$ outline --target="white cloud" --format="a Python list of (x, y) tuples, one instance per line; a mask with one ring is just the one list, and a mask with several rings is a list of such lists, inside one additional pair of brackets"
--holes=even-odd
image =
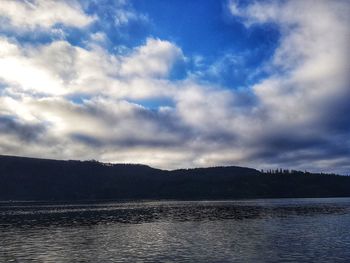
[(29, 30), (37, 28), (42, 28), (47, 29), (52, 27), (57, 24), (62, 24), (68, 26), (81, 28), (86, 26), (93, 22), (95, 18), (84, 13), (79, 4), (74, 0), (70, 1), (60, 0), (55, 1), (53, 0), (26, 0), (22, 1), (16, 0), (2, 0), (0, 7), (0, 20), (2, 23), (2, 27), (7, 26), (12, 26), (20, 30)]
[(33, 60), (22, 50), (14, 43), (9, 42), (7, 39), (0, 39), (0, 79), (6, 83), (12, 85), (17, 88), (23, 90), (29, 90), (39, 92), (59, 93), (61, 88), (59, 82), (55, 80), (55, 76), (50, 75), (44, 67), (40, 67), (36, 66)]
[[(229, 8), (232, 14), (241, 18), (247, 27), (268, 23), (275, 23), (280, 28), (281, 38), (270, 63), (270, 76), (253, 86), (252, 89), (260, 102), (259, 111), (267, 117), (265, 126), (258, 132), (253, 133), (256, 138), (261, 141), (270, 135), (285, 137), (286, 142), (296, 137), (300, 140), (305, 140), (305, 144), (296, 145), (295, 153), (307, 149), (306, 141), (324, 137), (325, 130), (329, 129), (329, 116), (339, 114), (334, 106), (336, 100), (339, 108), (344, 108), (344, 98), (349, 98), (349, 77), (350, 67), (348, 46), (350, 42), (349, 19), (350, 6), (348, 2), (340, 0), (334, 1), (311, 0), (307, 1), (295, 0), (291, 1), (268, 1), (254, 2), (245, 6), (240, 6), (237, 1), (230, 1)], [(321, 158), (338, 158), (330, 154)], [(281, 151), (281, 149), (274, 149), (276, 153)], [(290, 161), (296, 156), (292, 153)], [(316, 159), (317, 150), (313, 153)], [(337, 142), (333, 140), (334, 146)]]
[(117, 97), (132, 97), (136, 98), (151, 97), (157, 97), (172, 93), (171, 84), (167, 89), (163, 88), (168, 81), (160, 78), (167, 78), (175, 62), (184, 58), (183, 54), (177, 46), (169, 42), (156, 39), (148, 39), (146, 44), (137, 48), (129, 55), (112, 55), (97, 46), (91, 49), (86, 49), (72, 45), (66, 41), (55, 41), (49, 44), (30, 46), (23, 46), (6, 38), (0, 38), (0, 80), (15, 89), (23, 92), (47, 95), (72, 95), (76, 93), (93, 94), (102, 94)]
[(107, 37), (105, 33), (103, 32), (97, 32), (92, 34), (91, 35), (91, 40), (98, 43), (104, 43), (107, 39)]
[(116, 26), (123, 26), (128, 24), (132, 21), (138, 21), (147, 22), (148, 20), (147, 16), (140, 14), (139, 14), (132, 10), (122, 9), (118, 9), (115, 11), (115, 15), (114, 20)]
[(240, 9), (235, 1), (231, 1), (230, 8), (233, 14), (242, 17), (248, 26), (255, 24), (270, 22), (278, 24), (282, 34), (280, 42), (270, 64), (280, 71), (284, 70), (283, 74), (278, 73), (258, 84), (254, 88), (258, 95), (269, 104), (274, 102), (280, 106), (285, 107), (278, 101), (281, 99), (292, 100), (296, 109), (300, 107), (300, 98), (315, 107), (314, 103), (333, 95), (341, 93), (348, 88), (348, 77), (346, 72), (350, 71), (348, 56), (348, 44), (350, 40), (350, 34), (347, 26), (350, 22), (349, 16), (350, 6), (346, 1), (304, 1), (297, 0), (284, 2), (278, 1), (257, 2), (244, 8)]
[(163, 41), (158, 39), (148, 38), (146, 44), (142, 46), (135, 49), (133, 53), (129, 56), (124, 58), (121, 67), (121, 74), (128, 76), (153, 77), (167, 77), (171, 70), (173, 65), (179, 60), (184, 60), (183, 54), (180, 48), (173, 44), (167, 41)]

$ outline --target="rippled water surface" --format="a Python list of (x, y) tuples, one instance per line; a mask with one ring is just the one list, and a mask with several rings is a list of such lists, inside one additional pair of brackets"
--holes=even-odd
[(334, 199), (273, 199), (269, 200), (180, 202), (176, 201), (148, 202), (118, 202), (98, 204), (12, 203), (0, 202), (0, 262), (139, 262), (350, 262), (350, 198), (336, 198)]

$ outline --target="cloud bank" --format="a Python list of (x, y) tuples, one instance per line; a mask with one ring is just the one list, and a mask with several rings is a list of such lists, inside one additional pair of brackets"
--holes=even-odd
[[(243, 23), (247, 30), (269, 24), (275, 25), (280, 33), (280, 38), (272, 57), (258, 70), (264, 71), (266, 76), (249, 87), (230, 89), (208, 81), (189, 71), (180, 79), (172, 77), (173, 72), (180, 69), (186, 72), (186, 62), (196, 59), (187, 57), (181, 47), (172, 41), (149, 35), (140, 45), (129, 47), (115, 45), (115, 49), (107, 49), (104, 44), (109, 41), (109, 35), (97, 30), (95, 25), (103, 19), (99, 15), (87, 11), (86, 6), (74, 1), (38, 1), (3, 1), (0, 10), (1, 29), (0, 42), (0, 153), (62, 159), (96, 159), (109, 162), (138, 162), (169, 169), (183, 167), (226, 165), (243, 165), (261, 168), (273, 168), (278, 167), (347, 173), (350, 168), (350, 122), (348, 118), (350, 93), (350, 67), (348, 47), (350, 40), (349, 20), (350, 6), (349, 1), (298, 1), (262, 1), (249, 3), (236, 1), (229, 1), (226, 7), (231, 16)], [(76, 30), (86, 39), (78, 44), (68, 38), (26, 42), (22, 39), (25, 34), (39, 30), (48, 37), (52, 36), (57, 25), (64, 25), (60, 29), (67, 33)], [(115, 26), (125, 25), (129, 19), (140, 17), (133, 9), (123, 9), (124, 4), (115, 9)]]
[(79, 4), (79, 3), (74, 0), (69, 1), (37, 0), (33, 1), (27, 0), (21, 1), (3, 0), (0, 7), (0, 13), (2, 25), (1, 27), (13, 27), (19, 30), (32, 30), (39, 27), (49, 29), (57, 24), (61, 24), (74, 27), (84, 27), (90, 24), (95, 18), (84, 13)]

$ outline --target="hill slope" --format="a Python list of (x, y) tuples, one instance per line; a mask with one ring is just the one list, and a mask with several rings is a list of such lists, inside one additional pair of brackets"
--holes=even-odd
[(69, 200), (136, 199), (218, 199), (251, 198), (292, 197), (319, 197), (350, 196), (350, 177), (345, 176), (312, 174), (299, 172), (287, 173), (266, 174), (250, 168), (234, 167), (223, 167), (188, 169), (168, 171), (157, 169), (142, 165), (124, 164), (105, 164), (94, 161), (64, 161), (6, 156), (0, 156), (0, 200)]

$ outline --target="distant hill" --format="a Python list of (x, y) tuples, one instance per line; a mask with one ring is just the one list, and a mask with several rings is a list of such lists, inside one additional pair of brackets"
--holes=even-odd
[(301, 172), (277, 171), (273, 173), (263, 173), (254, 169), (231, 166), (223, 167), (184, 169), (169, 171), (157, 169), (145, 165), (125, 164), (106, 164), (95, 161), (65, 161), (6, 156), (0, 156), (0, 200), (100, 200), (111, 199), (115, 200), (136, 199), (180, 199), (185, 200), (208, 199), (259, 198), (308, 197), (341, 197), (350, 196), (350, 177), (344, 176), (321, 174), (314, 174)]

